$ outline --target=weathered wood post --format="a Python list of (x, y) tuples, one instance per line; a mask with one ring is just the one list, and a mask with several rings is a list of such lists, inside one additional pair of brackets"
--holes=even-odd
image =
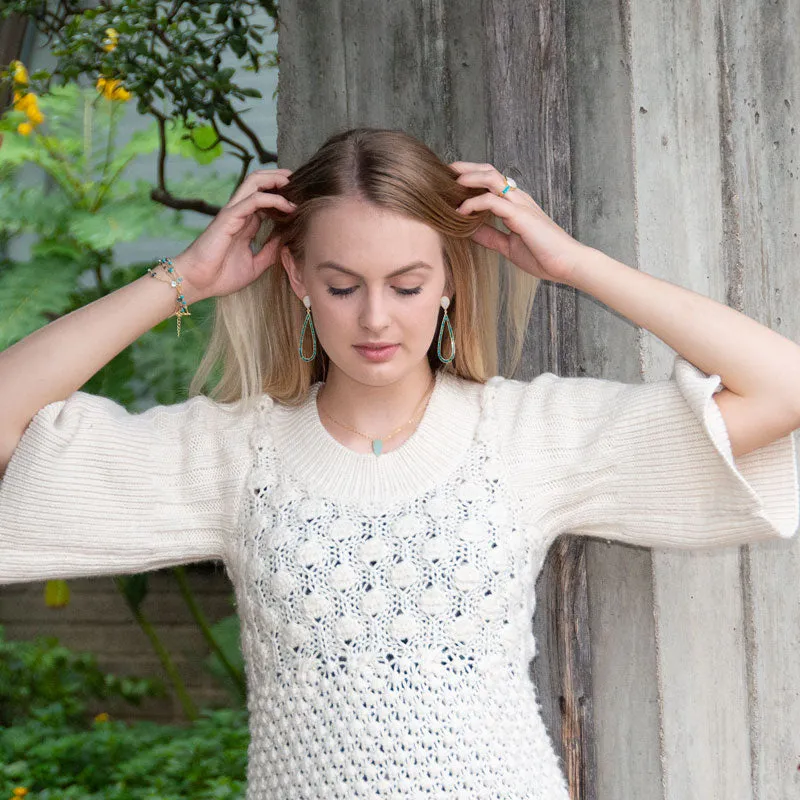
[[(638, 268), (724, 302), (796, 341), (800, 339), (797, 262), (800, 255), (798, 151), (800, 86), (799, 4), (744, 1), (735, 3), (649, 2), (569, 0), (567, 16), (575, 232), (578, 238)], [(594, 542), (587, 547), (599, 798), (633, 798), (759, 800), (800, 796), (800, 696), (800, 656), (795, 645), (800, 635), (800, 549), (794, 540), (704, 551), (646, 550)], [(648, 332), (639, 332), (588, 298), (580, 298), (578, 335), (581, 369), (596, 376), (630, 380), (668, 378), (673, 352)]]
[[(570, 168), (564, 3), (554, 0), (521, 3), (514, 0), (375, 4), (366, 2), (319, 2), (303, 0), (283, 6), (279, 40), (280, 66), (278, 113), (280, 165), (292, 168), (310, 154), (333, 129), (361, 125), (403, 128), (423, 139), (445, 159), (489, 160), (502, 169), (513, 167), (526, 176), (525, 187), (558, 223), (571, 230)], [(535, 660), (536, 677), (547, 725), (564, 760), (575, 798), (593, 798), (588, 618), (583, 540), (566, 536), (554, 548), (541, 580), (536, 632), (542, 655)], [(543, 283), (538, 292), (523, 369), (515, 376), (526, 380), (547, 369), (577, 375), (576, 293)]]
[[(800, 52), (794, 32), (800, 25), (800, 5), (747, 1), (725, 4), (659, 0), (639, 5), (622, 0), (484, 0), (371, 3), (360, 0), (298, 0), (282, 7), (278, 150), (282, 166), (293, 167), (311, 153), (333, 129), (358, 125), (402, 127), (422, 138), (444, 158), (491, 162), (502, 169), (514, 167), (526, 178), (525, 187), (562, 228), (627, 264), (721, 300), (797, 341), (798, 251)], [(565, 536), (554, 545), (539, 581), (535, 630), (540, 645), (534, 671), (549, 731), (563, 759), (575, 800), (758, 799), (795, 797), (800, 783), (800, 658), (790, 644), (800, 639), (800, 549), (795, 541), (703, 551), (653, 550)], [(669, 377), (674, 353), (662, 342), (586, 295), (543, 283), (538, 293), (521, 380), (546, 371), (635, 382)]]

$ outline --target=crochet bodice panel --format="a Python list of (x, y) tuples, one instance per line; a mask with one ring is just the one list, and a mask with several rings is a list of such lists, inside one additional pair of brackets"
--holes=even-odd
[(567, 797), (561, 772), (541, 718), (528, 667), (537, 647), (530, 627), (535, 605), (534, 584), (546, 553), (546, 539), (522, 520), (491, 437), (491, 384), (478, 397), (477, 424), (464, 458), (429, 489), (398, 501), (386, 498), (367, 507), (312, 488), (283, 462), (269, 420), (253, 434), (254, 465), (248, 479), (238, 539), (227, 563), (236, 591), (248, 677), (252, 737), (249, 756), (248, 798), (336, 800), (383, 797), (549, 798)]

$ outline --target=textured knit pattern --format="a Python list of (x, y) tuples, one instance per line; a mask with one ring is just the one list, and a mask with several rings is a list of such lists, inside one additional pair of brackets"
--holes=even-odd
[(80, 392), (40, 410), (18, 445), (0, 488), (0, 582), (139, 571), (208, 558), (222, 558), (235, 588), (247, 671), (250, 736), (247, 800), (345, 800), (380, 797), (569, 800), (563, 770), (544, 725), (528, 666), (537, 649), (531, 630), (535, 582), (551, 542), (562, 533), (578, 533), (655, 547), (709, 547), (792, 537), (800, 523), (795, 445), (792, 434), (734, 461), (721, 414), (712, 396), (721, 383), (677, 356), (672, 379), (642, 385), (543, 374), (529, 383), (495, 377), (483, 385), (440, 373), (423, 419), (406, 442), (380, 456), (356, 453), (332, 438), (318, 418), (315, 385), (302, 405), (291, 409), (263, 396), (254, 410), (236, 414), (202, 397), (132, 416), (113, 402)]

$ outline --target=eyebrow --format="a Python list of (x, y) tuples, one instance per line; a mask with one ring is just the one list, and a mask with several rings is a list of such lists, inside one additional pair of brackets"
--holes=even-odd
[[(331, 269), (359, 278), (364, 277), (348, 269), (334, 261), (326, 260), (316, 265), (315, 269), (319, 270), (326, 269)], [(419, 260), (398, 269), (386, 276), (388, 279), (419, 268), (432, 269), (431, 265), (423, 261)]]

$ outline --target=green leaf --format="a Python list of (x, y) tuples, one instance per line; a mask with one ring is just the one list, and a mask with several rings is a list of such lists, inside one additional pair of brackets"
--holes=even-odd
[(75, 210), (71, 217), (68, 227), (69, 234), (81, 244), (92, 250), (102, 250), (111, 249), (120, 242), (134, 241), (143, 236), (171, 236), (172, 226), (164, 213), (164, 206), (147, 198), (133, 195), (127, 197), (113, 198), (97, 211)]
[(180, 140), (179, 152), (182, 156), (194, 159), (198, 164), (206, 165), (214, 161), (223, 154), (223, 148), (212, 126), (205, 125), (191, 128), (185, 128), (183, 136)]
[(173, 316), (168, 317), (142, 336), (130, 346), (137, 377), (145, 382), (156, 402), (162, 404), (178, 402), (187, 399), (189, 385), (207, 345), (210, 333), (214, 299), (208, 299), (189, 306), (190, 315), (181, 317), (181, 336), (177, 337), (177, 319)]
[(72, 309), (71, 297), (79, 275), (86, 267), (76, 262), (46, 258), (23, 263), (15, 263), (0, 272), (0, 351), (53, 320), (47, 314), (59, 316)]
[[(237, 614), (232, 614), (220, 620), (211, 627), (213, 636), (229, 663), (240, 673), (244, 673), (244, 661), (240, 645), (241, 629), (240, 620)], [(216, 653), (211, 653), (203, 662), (204, 668), (220, 682), (229, 693), (232, 702), (239, 706), (243, 704), (240, 690)]]
[(63, 261), (71, 260), (80, 265), (84, 261), (86, 254), (72, 243), (64, 240), (51, 240), (43, 239), (32, 244), (30, 249), (31, 255), (38, 259), (43, 260), (48, 258), (59, 259)]
[(2, 131), (2, 142), (0, 146), (0, 165), (15, 166), (23, 164), (31, 158), (35, 150), (33, 142), (33, 136), (25, 136), (16, 132), (16, 125), (25, 120), (14, 114), (18, 121), (14, 122), (10, 119), (13, 115), (9, 114), (0, 124)]
[(126, 348), (118, 354), (84, 384), (83, 391), (113, 399), (124, 407), (129, 407), (137, 401), (137, 395), (133, 383), (136, 372), (130, 348)]

